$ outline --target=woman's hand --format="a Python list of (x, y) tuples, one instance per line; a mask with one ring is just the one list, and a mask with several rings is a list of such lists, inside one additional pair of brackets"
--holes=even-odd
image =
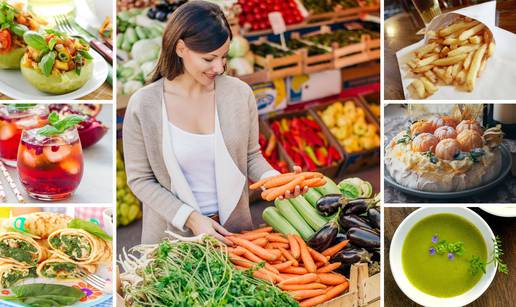
[[(284, 195), (280, 196), (279, 199), (283, 199), (294, 198), (298, 196), (307, 192), (308, 191), (308, 187), (305, 186), (302, 191), (301, 188), (298, 184), (294, 189), (294, 193), (290, 193), (292, 192), (289, 190), (286, 191)], [(298, 173), (302, 172), (302, 171), (301, 167), (296, 165), (296, 166), (293, 167), (293, 172), (297, 174)]]
[(190, 215), (185, 225), (192, 231), (195, 236), (203, 233), (214, 237), (223, 243), (229, 246), (233, 246), (232, 242), (223, 236), (234, 235), (228, 231), (218, 223), (212, 219), (203, 215), (196, 211), (193, 211)]

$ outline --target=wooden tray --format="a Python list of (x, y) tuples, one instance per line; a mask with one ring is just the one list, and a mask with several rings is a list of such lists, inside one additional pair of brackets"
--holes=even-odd
[[(294, 54), (281, 57), (274, 57), (269, 54), (264, 57), (255, 54), (255, 65), (267, 71), (268, 76), (269, 80), (284, 78), (288, 76), (298, 75), (302, 73), (302, 64), (301, 66), (302, 57), (301, 52), (294, 52)], [(265, 37), (261, 37), (257, 40), (252, 42), (252, 44), (257, 44), (266, 43), (271, 44)], [(274, 46), (277, 48), (279, 46)]]

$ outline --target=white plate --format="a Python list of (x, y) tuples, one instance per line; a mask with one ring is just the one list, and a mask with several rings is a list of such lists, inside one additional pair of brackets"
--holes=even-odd
[(42, 92), (38, 90), (33, 86), (24, 78), (19, 70), (6, 70), (0, 69), (0, 92), (13, 99), (36, 100), (57, 100), (55, 99), (71, 100), (81, 98), (91, 93), (100, 87), (106, 80), (108, 73), (108, 65), (101, 55), (91, 48), (89, 52), (93, 58), (93, 74), (91, 79), (82, 87), (70, 93), (59, 95), (54, 95)]
[(501, 217), (516, 217), (516, 206), (494, 206), (494, 205), (490, 207), (481, 207), (481, 209), (487, 212), (487, 213)]

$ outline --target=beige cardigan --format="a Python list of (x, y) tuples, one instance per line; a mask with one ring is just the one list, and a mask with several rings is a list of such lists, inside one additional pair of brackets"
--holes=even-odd
[[(175, 159), (171, 145), (166, 112), (163, 101), (163, 78), (137, 91), (131, 98), (124, 117), (123, 132), (124, 153), (128, 184), (132, 191), (143, 203), (143, 220), (142, 243), (154, 243), (165, 237), (164, 230), (170, 230), (182, 235), (191, 235), (190, 231), (184, 229), (184, 224), (190, 213), (198, 208), (192, 193)], [(216, 111), (218, 115), (215, 127), (216, 143), (215, 163), (219, 212), (223, 226), (232, 231), (240, 231), (254, 227), (249, 208), (247, 178), (256, 181), (272, 168), (262, 156), (258, 142), (258, 117), (254, 94), (248, 85), (236, 78), (225, 76), (218, 76), (215, 81), (215, 89)]]

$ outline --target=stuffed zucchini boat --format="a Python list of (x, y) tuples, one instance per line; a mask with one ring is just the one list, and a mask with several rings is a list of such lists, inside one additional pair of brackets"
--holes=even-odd
[(90, 273), (95, 273), (97, 266), (93, 264), (80, 265), (61, 258), (56, 256), (52, 256), (52, 257), (40, 263), (37, 268), (37, 275), (41, 277), (48, 278), (52, 278), (64, 280), (79, 279), (81, 278), (80, 272), (82, 271)]
[(51, 212), (37, 212), (29, 214), (23, 215), (13, 218), (4, 220), (2, 224), (2, 229), (6, 230), (12, 227), (19, 227), (23, 226), (23, 230), (42, 239), (46, 239), (50, 234), (59, 229), (66, 228), (68, 223), (70, 222), (72, 218), (64, 214)]
[(111, 247), (109, 243), (97, 237), (82, 229), (61, 229), (56, 231), (49, 236), (48, 241), (49, 247), (52, 249), (52, 253), (73, 263), (80, 264), (95, 264), (108, 261), (111, 259)]
[(46, 259), (47, 253), (46, 249), (38, 244), (33, 238), (16, 232), (8, 232), (0, 234), (0, 263), (12, 263), (22, 267), (30, 267), (34, 266), (39, 262)]
[(20, 62), (25, 52), (26, 44), (23, 38), (24, 33), (30, 30), (38, 30), (40, 24), (45, 22), (35, 18), (31, 13), (22, 11), (22, 4), (18, 4), (13, 6), (2, 0), (0, 3), (0, 69), (20, 69)]
[(9, 288), (14, 285), (18, 282), (27, 278), (33, 278), (37, 277), (37, 272), (36, 267), (21, 267), (14, 264), (6, 263), (2, 263), (0, 266), (0, 287), (6, 289), (4, 288)]
[(24, 35), (24, 40), (28, 46), (24, 55), (21, 61), (21, 71), (23, 76), (35, 87), (41, 91), (52, 94), (63, 94), (71, 92), (81, 87), (91, 79), (93, 72), (93, 58), (88, 51), (90, 48), (87, 42), (80, 38), (71, 37), (63, 33), (53, 30), (47, 30), (43, 34), (32, 31), (27, 31)]

